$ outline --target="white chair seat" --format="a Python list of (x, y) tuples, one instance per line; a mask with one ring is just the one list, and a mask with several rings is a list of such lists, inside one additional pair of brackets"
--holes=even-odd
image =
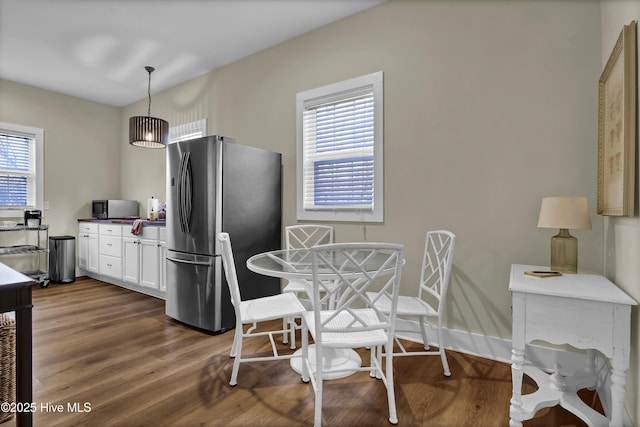
[[(357, 348), (371, 346), (384, 345), (388, 339), (387, 335), (381, 328), (369, 331), (362, 331), (338, 333), (336, 332), (323, 332), (322, 343), (323, 347), (349, 348)], [(349, 327), (354, 321), (354, 316), (347, 312), (341, 312), (328, 323), (326, 327), (335, 328)], [(371, 309), (360, 309), (352, 311), (368, 325), (372, 325), (381, 324), (375, 311)], [(309, 331), (314, 339), (316, 339), (316, 333), (314, 312), (304, 312), (303, 316), (308, 325)], [(320, 312), (320, 317), (323, 322), (336, 314), (333, 310)], [(358, 321), (357, 325), (361, 327), (362, 323)]]
[(241, 301), (240, 306), (241, 317), (244, 323), (249, 323), (258, 322), (294, 316), (298, 316), (306, 310), (295, 295), (291, 293), (262, 297), (257, 299)]
[[(438, 313), (431, 306), (421, 299), (417, 297), (399, 295), (398, 297), (397, 316), (418, 316), (437, 317)], [(385, 312), (389, 312), (391, 307), (391, 299), (385, 294), (380, 296), (380, 297), (374, 304), (378, 309)], [(372, 300), (376, 299), (378, 294), (369, 292), (367, 295)]]

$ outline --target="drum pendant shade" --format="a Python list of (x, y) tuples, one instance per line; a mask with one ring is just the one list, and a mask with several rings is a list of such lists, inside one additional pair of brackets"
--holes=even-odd
[(165, 148), (168, 143), (169, 135), (169, 126), (168, 122), (162, 119), (150, 116), (151, 95), (150, 90), (150, 83), (151, 73), (155, 69), (147, 65), (145, 68), (149, 74), (148, 93), (148, 116), (134, 116), (129, 119), (129, 143), (132, 145), (145, 148)]
[(169, 128), (168, 122), (162, 119), (148, 116), (132, 116), (129, 121), (129, 138), (130, 144), (141, 147), (148, 148), (165, 148), (168, 142)]

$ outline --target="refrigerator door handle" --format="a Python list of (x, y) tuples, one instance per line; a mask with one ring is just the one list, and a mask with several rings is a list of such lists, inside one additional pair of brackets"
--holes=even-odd
[(190, 152), (186, 152), (182, 154), (178, 173), (179, 176), (177, 192), (178, 202), (178, 213), (180, 226), (183, 233), (190, 233), (191, 224), (192, 196), (192, 176), (190, 156)]
[(210, 267), (214, 264), (213, 263), (209, 261), (210, 262), (194, 261), (176, 258), (168, 256), (167, 255), (166, 259), (173, 262), (186, 264), (197, 265), (205, 266)]

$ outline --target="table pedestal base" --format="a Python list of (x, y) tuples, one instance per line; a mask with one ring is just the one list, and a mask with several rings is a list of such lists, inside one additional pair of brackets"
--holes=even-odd
[[(323, 351), (323, 369), (343, 369), (346, 371), (324, 373), (323, 379), (328, 380), (337, 379), (347, 377), (355, 373), (357, 369), (361, 367), (362, 363), (361, 359), (357, 352), (351, 349), (341, 349), (325, 348)], [(290, 360), (290, 365), (295, 372), (302, 374), (302, 348), (294, 352), (295, 357)], [(315, 345), (309, 345), (309, 358), (313, 368), (316, 362), (316, 354)]]

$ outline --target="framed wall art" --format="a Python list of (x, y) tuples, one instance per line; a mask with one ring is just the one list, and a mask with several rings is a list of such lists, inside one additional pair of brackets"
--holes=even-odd
[(636, 62), (636, 20), (623, 28), (599, 80), (598, 171), (597, 213), (601, 215), (620, 216), (634, 216), (635, 176), (636, 111), (636, 83), (637, 79)]

